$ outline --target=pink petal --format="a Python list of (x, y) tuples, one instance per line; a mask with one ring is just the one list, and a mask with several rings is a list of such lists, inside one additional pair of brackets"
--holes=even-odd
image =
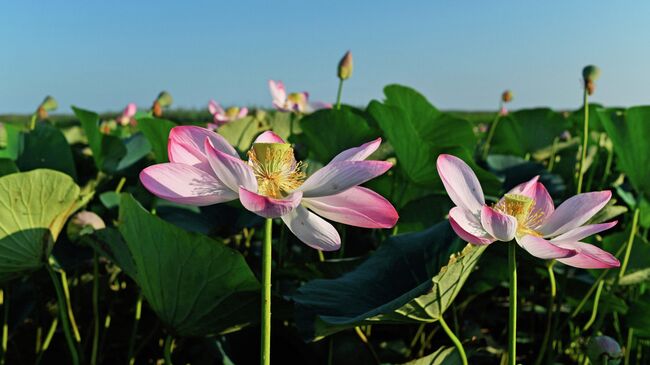
[(575, 242), (571, 243), (564, 243), (560, 246), (578, 251), (576, 255), (571, 257), (559, 259), (558, 260), (566, 265), (580, 268), (589, 269), (612, 268), (619, 267), (620, 263), (618, 259), (611, 254), (593, 245), (581, 242)]
[(617, 224), (617, 220), (612, 222), (598, 224), (588, 225), (575, 228), (559, 236), (552, 239), (551, 242), (558, 244), (562, 244), (566, 243), (577, 242), (584, 238), (588, 237), (592, 235), (611, 228)]
[(544, 238), (531, 235), (524, 235), (526, 236), (515, 238), (518, 244), (532, 255), (542, 259), (553, 259), (570, 257), (576, 254), (575, 250), (563, 248), (552, 243)]
[(136, 114), (137, 110), (137, 107), (135, 103), (129, 103), (124, 110), (122, 114), (123, 116), (128, 118), (132, 117)]
[(341, 193), (334, 195), (315, 198), (307, 198), (303, 199), (302, 204), (317, 214), (333, 221), (342, 223), (353, 226), (368, 228), (390, 228), (395, 225), (399, 217), (397, 212), (390, 202), (378, 194), (369, 189), (362, 187), (353, 187)]
[(288, 214), (300, 204), (302, 196), (302, 192), (297, 191), (290, 194), (286, 197), (282, 199), (277, 199), (260, 195), (243, 187), (239, 187), (239, 197), (243, 206), (250, 211), (266, 218), (277, 218)]
[(456, 205), (468, 210), (475, 214), (479, 213), (485, 203), (483, 192), (479, 182), (476, 176), (469, 166), (462, 160), (457, 157), (446, 154), (440, 154), (437, 160), (437, 169), (446, 190), (451, 199)]
[(392, 167), (392, 163), (383, 161), (338, 161), (327, 165), (316, 172), (308, 178), (299, 189), (304, 192), (304, 197), (319, 197), (338, 194), (350, 188), (361, 184), (384, 173)]
[(288, 214), (281, 218), (295, 236), (307, 245), (313, 248), (325, 251), (333, 251), (339, 249), (341, 243), (339, 234), (333, 226), (325, 220), (310, 212), (302, 206), (298, 206)]
[(171, 162), (184, 163), (190, 165), (196, 165), (207, 161), (205, 149), (205, 138), (209, 138), (213, 146), (219, 150), (234, 157), (239, 157), (234, 148), (220, 135), (210, 130), (196, 126), (176, 126), (170, 132), (168, 146), (168, 154)]
[(271, 131), (266, 131), (261, 134), (254, 140), (253, 144), (258, 143), (286, 143), (282, 138), (273, 132)]
[(238, 114), (238, 118), (241, 118), (239, 119), (246, 117), (248, 113), (248, 108), (244, 107), (242, 108), (241, 108)]
[(286, 100), (287, 97), (284, 85), (281, 80), (276, 82), (273, 80), (269, 80), (269, 88), (272, 96), (273, 102), (278, 104), (283, 105)]
[(207, 159), (215, 174), (228, 188), (235, 192), (239, 191), (241, 185), (250, 191), (257, 191), (258, 186), (256, 178), (251, 167), (239, 158), (231, 156), (218, 150), (211, 145), (210, 141), (206, 137), (205, 145), (205, 149), (207, 153)]
[(498, 240), (507, 242), (512, 240), (514, 238), (517, 228), (517, 222), (516, 218), (499, 212), (488, 206), (483, 206), (481, 212), (481, 222), (483, 229)]
[(224, 185), (220, 183), (218, 179), (202, 170), (188, 165), (176, 163), (165, 163), (147, 167), (140, 174), (140, 179), (143, 185), (152, 193), (161, 198), (178, 203), (202, 206), (230, 201), (237, 198), (237, 194), (233, 192)]
[(602, 191), (598, 192), (592, 192), (580, 194), (572, 197), (561, 204), (547, 219), (538, 230), (546, 237), (559, 235), (579, 226), (587, 221), (607, 204), (611, 197), (611, 191)]
[(212, 100), (209, 101), (208, 107), (210, 114), (214, 115), (217, 114), (224, 114), (224, 111), (222, 107), (216, 101)]
[(536, 184), (538, 183), (539, 175), (537, 175), (530, 180), (526, 182), (520, 184), (511, 189), (507, 194), (515, 194), (522, 195), (534, 198), (535, 194)]
[(481, 245), (490, 244), (496, 240), (486, 232), (482, 226), (480, 220), (470, 212), (460, 207), (454, 207), (449, 212), (449, 221), (453, 229), (460, 238), (472, 244)]
[(310, 112), (311, 112), (323, 109), (332, 109), (332, 105), (331, 103), (321, 102), (312, 102), (308, 104), (308, 108)]
[(334, 157), (329, 163), (340, 161), (360, 161), (364, 160), (378, 149), (381, 143), (381, 138), (378, 138), (373, 141), (368, 142), (358, 147), (351, 148), (343, 151)]

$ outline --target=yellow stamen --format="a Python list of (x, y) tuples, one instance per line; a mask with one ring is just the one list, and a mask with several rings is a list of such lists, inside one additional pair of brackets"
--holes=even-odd
[(515, 194), (506, 194), (502, 200), (494, 208), (517, 219), (517, 236), (530, 235), (540, 236), (542, 235), (534, 229), (541, 223), (544, 216), (544, 213), (540, 211), (534, 210), (534, 200), (531, 198), (523, 195)]
[(282, 198), (300, 186), (305, 179), (304, 164), (295, 160), (293, 149), (290, 144), (274, 143), (256, 143), (252, 147), (248, 154), (249, 159), (248, 163), (252, 168), (258, 183), (258, 193), (262, 195), (274, 198)]
[(234, 118), (238, 116), (240, 109), (237, 107), (229, 107), (225, 112), (226, 116), (229, 118)]

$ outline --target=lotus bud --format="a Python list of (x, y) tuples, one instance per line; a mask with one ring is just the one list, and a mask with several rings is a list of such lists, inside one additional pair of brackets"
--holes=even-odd
[(507, 103), (511, 101), (512, 101), (514, 95), (513, 94), (511, 90), (505, 90), (502, 94), (501, 98), (502, 102)]
[(587, 356), (593, 365), (598, 365), (605, 364), (605, 358), (607, 358), (607, 364), (612, 365), (620, 364), (621, 359), (625, 356), (619, 344), (612, 338), (608, 336), (598, 336), (590, 339), (587, 350)]
[(353, 70), (353, 58), (351, 52), (347, 51), (346, 53), (340, 61), (338, 67), (338, 76), (341, 80), (345, 80), (351, 77)]
[(67, 231), (68, 237), (72, 240), (76, 240), (81, 236), (93, 233), (94, 231), (106, 228), (104, 221), (96, 214), (90, 211), (81, 211), (74, 216), (70, 221), (67, 227)]
[(582, 72), (583, 78), (585, 84), (584, 85), (586, 89), (588, 94), (591, 95), (595, 92), (595, 81), (599, 78), (600, 74), (600, 70), (597, 66), (593, 65), (589, 65), (584, 68)]
[(169, 107), (173, 103), (173, 99), (171, 95), (166, 91), (162, 91), (158, 96), (156, 100), (160, 105), (162, 108)]

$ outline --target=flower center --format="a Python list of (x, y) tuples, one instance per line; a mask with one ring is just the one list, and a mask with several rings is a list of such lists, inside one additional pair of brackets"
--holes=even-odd
[(533, 228), (538, 226), (543, 216), (543, 212), (535, 211), (533, 209), (535, 201), (531, 198), (523, 195), (515, 194), (506, 194), (502, 200), (495, 206), (495, 209), (516, 218), (517, 222), (517, 235), (522, 236), (528, 234), (538, 236), (542, 235)]
[(296, 161), (294, 155), (294, 151), (290, 144), (278, 143), (254, 143), (248, 154), (249, 159), (248, 162), (252, 168), (258, 183), (258, 193), (265, 196), (275, 198), (282, 198), (301, 186), (306, 177), (304, 170), (305, 165), (301, 162)]
[(304, 108), (307, 102), (306, 97), (304, 93), (292, 93), (287, 96), (287, 105), (286, 107), (290, 109), (295, 109), (297, 106), (297, 110), (300, 111), (304, 110)]
[(238, 116), (239, 112), (240, 111), (238, 107), (231, 107), (227, 109), (225, 113), (228, 118), (234, 118)]

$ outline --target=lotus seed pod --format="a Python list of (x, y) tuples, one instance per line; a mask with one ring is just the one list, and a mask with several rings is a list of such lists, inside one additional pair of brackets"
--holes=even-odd
[(587, 356), (593, 365), (598, 365), (605, 364), (605, 358), (607, 358), (607, 364), (611, 365), (615, 365), (619, 364), (624, 355), (624, 354), (619, 344), (612, 338), (608, 336), (598, 336), (590, 339), (587, 350)]
[(345, 80), (351, 77), (353, 70), (353, 58), (351, 52), (347, 51), (346, 53), (340, 61), (338, 67), (338, 76), (341, 80)]
[(163, 108), (171, 106), (173, 99), (171, 95), (171, 94), (166, 91), (162, 91), (158, 96), (156, 100), (160, 105)]
[(51, 96), (47, 95), (43, 101), (40, 106), (41, 107), (46, 111), (52, 111), (57, 109), (58, 108), (58, 104), (56, 100)]
[(162, 117), (162, 107), (158, 100), (156, 100), (152, 106), (152, 113), (154, 117), (158, 118)]
[(67, 227), (67, 231), (68, 237), (72, 240), (76, 240), (80, 237), (84, 235), (93, 233), (96, 230), (106, 228), (104, 221), (96, 214), (90, 211), (81, 211), (74, 216), (69, 222)]
[(582, 72), (583, 78), (586, 82), (593, 82), (597, 80), (599, 78), (600, 74), (600, 70), (597, 66), (593, 65), (589, 65), (585, 67), (584, 67)]
[(501, 100), (503, 101), (501, 102), (507, 103), (511, 101), (512, 101), (514, 95), (513, 94), (511, 90), (505, 90), (502, 94)]

